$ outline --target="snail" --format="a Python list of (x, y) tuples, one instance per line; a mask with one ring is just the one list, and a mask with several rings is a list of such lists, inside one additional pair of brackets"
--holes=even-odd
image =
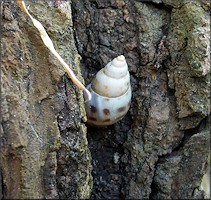
[[(98, 72), (90, 84), (86, 87), (91, 94), (92, 98), (85, 103), (85, 108), (87, 116), (87, 124), (94, 126), (106, 126), (111, 125), (122, 119), (128, 111), (130, 106), (131, 98), (132, 94), (130, 82), (130, 77), (125, 57), (122, 55), (120, 55), (107, 64), (105, 67)], [(87, 95), (85, 92), (84, 95), (85, 99), (87, 99)]]

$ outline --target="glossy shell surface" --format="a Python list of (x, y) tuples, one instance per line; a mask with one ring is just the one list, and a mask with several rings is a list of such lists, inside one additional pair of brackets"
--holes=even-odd
[[(92, 81), (87, 87), (91, 94), (92, 98), (85, 103), (85, 107), (87, 116), (87, 123), (94, 126), (107, 126), (113, 124), (122, 119), (129, 109), (132, 95), (131, 91), (130, 80), (130, 76), (128, 70), (128, 66), (125, 57), (121, 55), (115, 58), (110, 62), (102, 69), (98, 72)], [(85, 99), (87, 99), (86, 94), (84, 94)]]
[(87, 115), (87, 122), (89, 125), (98, 126), (106, 126), (111, 125), (122, 119), (128, 111), (130, 106), (131, 98), (132, 94), (131, 91), (131, 87), (129, 87), (125, 94), (121, 96), (113, 98), (102, 96), (93, 91), (90, 83), (87, 87), (87, 88), (91, 93), (92, 97), (90, 101), (86, 102), (85, 107)]

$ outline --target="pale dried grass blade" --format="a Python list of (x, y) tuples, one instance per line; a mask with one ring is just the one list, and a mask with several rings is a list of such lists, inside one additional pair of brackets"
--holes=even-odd
[(45, 45), (54, 55), (59, 61), (64, 68), (75, 85), (76, 85), (82, 90), (87, 93), (88, 100), (92, 99), (91, 98), (91, 95), (89, 91), (86, 88), (77, 78), (71, 69), (57, 52), (55, 49), (52, 41), (45, 30), (41, 23), (37, 20), (32, 17), (26, 8), (25, 4), (23, 0), (16, 0), (18, 4), (22, 11), (28, 15), (32, 21), (34, 26), (37, 28), (40, 34), (42, 40)]

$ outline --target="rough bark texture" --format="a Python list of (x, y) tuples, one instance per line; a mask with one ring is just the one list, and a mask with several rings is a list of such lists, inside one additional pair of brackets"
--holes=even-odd
[(80, 79), (88, 84), (98, 70), (105, 66), (109, 61), (120, 54), (124, 54), (127, 60), (131, 77), (131, 82), (133, 94), (131, 107), (124, 119), (114, 125), (103, 128), (94, 128), (85, 125), (86, 118), (82, 93), (72, 83), (60, 65), (43, 45), (41, 40), (30, 20), (20, 10), (14, 1), (4, 1), (1, 5), (2, 18), (1, 59), (2, 66), (1, 77), (2, 99), (1, 112), (2, 116), (1, 125), (1, 151), (0, 197), (12, 199), (43, 198), (78, 199), (90, 198), (115, 199), (141, 199), (145, 198), (160, 199), (206, 198), (201, 184), (202, 178), (207, 170), (208, 159), (210, 152), (210, 54), (210, 31), (209, 2), (205, 0), (130, 0), (75, 0), (69, 1), (49, 0), (47, 1), (26, 1), (31, 14), (43, 24), (53, 41), (56, 48), (67, 63), (72, 65), (73, 69)]
[[(44, 46), (35, 28), (31, 25), (31, 21), (19, 9), (16, 2), (5, 2), (2, 6), (2, 21), (4, 29), (2, 31), (2, 88), (2, 124), (3, 132), (1, 136), (1, 166), (3, 181), (3, 198), (22, 198), (26, 199), (33, 198), (88, 198), (91, 191), (92, 180), (91, 173), (91, 158), (86, 137), (86, 128), (82, 120), (85, 116), (84, 103), (82, 96), (82, 92), (77, 89), (66, 76), (62, 68)], [(64, 2), (58, 7), (50, 1), (36, 1), (36, 3), (25, 2), (30, 6), (30, 12), (46, 27), (48, 32), (54, 43), (56, 48), (65, 60), (74, 67), (74, 71), (80, 76), (79, 61), (79, 56), (76, 49), (73, 36), (71, 7), (70, 2)]]

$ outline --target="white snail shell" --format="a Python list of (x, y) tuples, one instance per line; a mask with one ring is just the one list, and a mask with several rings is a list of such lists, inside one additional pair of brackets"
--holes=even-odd
[[(92, 97), (91, 100), (86, 102), (85, 106), (87, 117), (87, 122), (89, 125), (100, 126), (107, 126), (115, 123), (124, 117), (129, 109), (132, 95), (130, 81), (130, 77), (127, 64), (124, 56), (120, 55), (107, 64), (105, 67), (98, 72), (92, 82), (86, 87), (90, 92)], [(86, 94), (84, 94), (85, 98), (86, 100)]]

